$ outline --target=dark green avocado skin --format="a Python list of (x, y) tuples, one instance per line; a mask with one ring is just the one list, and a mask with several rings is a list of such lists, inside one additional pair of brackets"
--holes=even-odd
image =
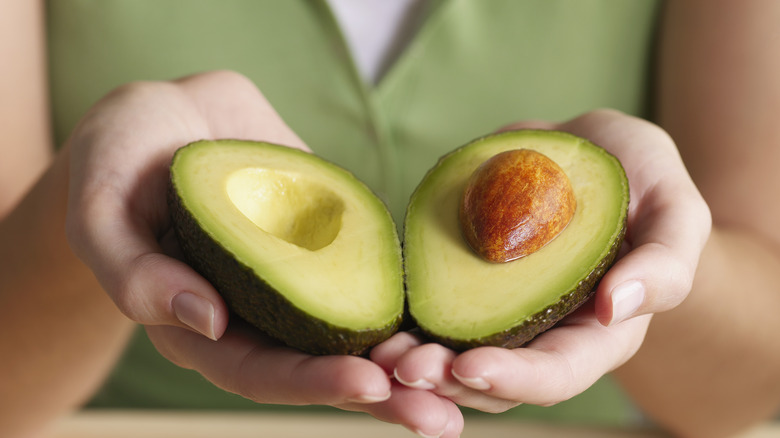
[(466, 339), (457, 339), (435, 335), (421, 326), (420, 330), (429, 338), (434, 341), (457, 351), (462, 351), (483, 346), (495, 346), (509, 348), (521, 347), (543, 332), (550, 329), (565, 317), (576, 310), (593, 296), (600, 280), (614, 263), (625, 236), (626, 224), (625, 219), (619, 235), (605, 256), (591, 273), (577, 284), (575, 288), (561, 297), (558, 301), (539, 312), (529, 317), (521, 324), (504, 331), (485, 337)]
[(335, 326), (312, 316), (297, 308), (280, 293), (268, 285), (250, 268), (240, 263), (216, 241), (200, 228), (193, 216), (183, 205), (171, 181), (168, 192), (168, 202), (172, 221), (178, 242), (188, 264), (213, 285), (223, 298), (231, 311), (250, 324), (287, 345), (313, 355), (360, 355), (396, 332), (401, 324), (401, 315), (381, 329), (357, 331)]

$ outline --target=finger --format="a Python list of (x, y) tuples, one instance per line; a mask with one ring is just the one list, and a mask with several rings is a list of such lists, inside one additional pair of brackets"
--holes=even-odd
[(430, 391), (438, 395), (446, 397), (459, 405), (477, 409), (486, 412), (496, 413), (505, 411), (516, 406), (517, 402), (494, 397), (476, 389), (464, 385), (452, 374), (452, 365), (457, 356), (454, 351), (435, 343), (430, 343), (412, 349), (400, 357), (397, 362), (394, 374), (397, 381), (407, 387)]
[(90, 220), (70, 225), (69, 233), (76, 233), (82, 246), (79, 253), (92, 268), (101, 284), (120, 310), (131, 320), (147, 325), (171, 325), (190, 329), (212, 339), (220, 338), (227, 324), (228, 314), (225, 304), (213, 286), (186, 264), (163, 253), (157, 238), (144, 225), (146, 219), (138, 219), (134, 213), (125, 213), (124, 206), (117, 204), (110, 196), (106, 196), (106, 202), (97, 202), (85, 207), (79, 214), (88, 215)]
[(390, 380), (380, 367), (368, 360), (353, 356), (312, 356), (272, 341), (254, 328), (239, 323), (230, 327), (219, 341), (215, 342), (187, 331), (173, 327), (159, 326), (146, 327), (150, 338), (162, 355), (179, 366), (196, 370), (217, 386), (260, 403), (295, 405), (319, 404), (332, 406), (353, 403), (374, 403), (386, 400), (390, 397)]
[(406, 387), (400, 384), (395, 384), (392, 388), (392, 397), (387, 401), (370, 405), (353, 405), (338, 406), (342, 409), (367, 412), (376, 418), (389, 423), (400, 424), (420, 436), (427, 437), (456, 438), (463, 432), (464, 422), (463, 416), (456, 404), (446, 398), (440, 397), (430, 392)]
[(508, 349), (492, 347), (483, 347), (464, 352), (454, 360), (452, 372), (464, 384), (494, 397), (524, 403), (548, 406), (568, 399), (584, 391), (605, 374), (618, 367), (635, 353), (643, 338), (651, 316), (636, 317), (616, 327), (604, 327), (592, 318), (582, 318), (571, 324), (558, 327), (541, 335), (526, 348)]
[(146, 324), (168, 324), (190, 328), (211, 338), (219, 338), (227, 322), (227, 311), (220, 297), (209, 284), (183, 263), (162, 254), (158, 239), (162, 239), (168, 228), (168, 216), (165, 195), (167, 184), (167, 165), (172, 151), (187, 140), (187, 135), (202, 135), (204, 131), (180, 129), (180, 120), (195, 118), (190, 107), (171, 97), (174, 89), (169, 83), (135, 83), (119, 88), (101, 101), (80, 124), (66, 145), (72, 155), (66, 230), (72, 249), (93, 271), (103, 287), (122, 312), (132, 320)]
[(219, 338), (227, 323), (227, 309), (219, 296), (209, 284), (181, 262), (162, 255), (158, 243), (158, 236), (167, 230), (168, 214), (165, 199), (167, 184), (167, 168), (171, 153), (177, 148), (193, 140), (220, 137), (245, 137), (305, 147), (280, 118), (251, 82), (236, 73), (215, 72), (188, 77), (173, 83), (152, 82), (134, 83), (119, 88), (104, 99), (81, 124), (68, 143), (80, 152), (73, 161), (68, 220), (68, 235), (75, 252), (88, 264), (121, 311), (132, 320), (147, 325), (164, 324), (190, 328), (213, 339)]
[(389, 376), (393, 376), (394, 371), (398, 360), (402, 355), (414, 347), (421, 345), (423, 342), (419, 336), (410, 332), (398, 332), (386, 340), (372, 348), (370, 352), (370, 356), (371, 360), (381, 367)]
[(631, 187), (631, 198), (626, 239), (627, 254), (603, 278), (596, 294), (597, 319), (606, 325), (616, 324), (632, 316), (664, 311), (675, 307), (684, 300), (690, 290), (700, 254), (708, 238), (711, 225), (709, 210), (687, 172), (673, 141), (662, 129), (652, 123), (611, 110), (598, 110), (561, 124), (561, 129), (586, 137), (618, 156), (627, 172)]
[(163, 356), (180, 366), (196, 370), (217, 386), (260, 403), (295, 405), (329, 405), (348, 410), (366, 412), (384, 421), (402, 425), (423, 436), (458, 437), (463, 427), (462, 415), (454, 404), (429, 392), (410, 389), (398, 385), (392, 386), (385, 372), (375, 364), (362, 358), (351, 356), (311, 356), (269, 340), (254, 329), (240, 323), (232, 326), (219, 341), (214, 342), (180, 329), (161, 326), (146, 327), (149, 337)]
[(597, 319), (605, 326), (613, 326), (635, 316), (669, 310), (680, 304), (687, 296), (691, 288), (695, 269), (695, 262), (680, 255), (672, 248), (656, 242), (650, 242), (633, 249), (616, 263), (601, 280), (595, 298)]
[(600, 283), (596, 296), (597, 315), (602, 324), (609, 325), (616, 324), (632, 316), (670, 310), (680, 304), (687, 296), (691, 289), (701, 251), (708, 238), (711, 221), (707, 207), (690, 182), (688, 191), (683, 184), (669, 184), (670, 178), (655, 183), (652, 192), (640, 194), (633, 209), (629, 212), (629, 227), (626, 239), (627, 254), (610, 269)]
[(443, 400), (443, 403), (448, 412), (448, 422), (440, 438), (456, 438), (461, 436), (464, 428), (464, 418), (462, 413), (458, 406), (454, 403), (452, 403), (448, 400)]
[(373, 348), (370, 355), (372, 360), (380, 366), (401, 385), (405, 387), (425, 391), (429, 391), (446, 398), (462, 406), (471, 407), (490, 412), (502, 412), (517, 404), (501, 400), (497, 400), (464, 386), (452, 376), (450, 370), (453, 358), (457, 355), (452, 351), (436, 343), (423, 344), (422, 339), (415, 334), (408, 332), (401, 332)]
[(436, 390), (438, 394), (446, 396), (458, 395), (460, 386), (451, 374), (450, 369), (453, 360), (456, 356), (455, 352), (435, 343), (428, 343), (415, 348), (398, 358), (394, 372), (395, 378), (403, 385), (412, 388), (427, 390)]

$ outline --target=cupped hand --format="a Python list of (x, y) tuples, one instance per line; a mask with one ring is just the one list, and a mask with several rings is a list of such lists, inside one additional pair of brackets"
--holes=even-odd
[(224, 138), (260, 140), (307, 150), (306, 146), (283, 121), (255, 86), (240, 74), (222, 71), (200, 74), (169, 82), (139, 82), (122, 86), (97, 103), (80, 122), (64, 146), (71, 159), (67, 233), (74, 252), (92, 269), (98, 280), (122, 312), (133, 321), (146, 325), (151, 339), (161, 353), (175, 363), (196, 370), (218, 386), (261, 403), (330, 405), (369, 413), (383, 420), (400, 424), (419, 433), (433, 436), (445, 431), (452, 436), (459, 435), (463, 419), (453, 402), (427, 391), (395, 386), (382, 368), (368, 359), (356, 357), (315, 357), (278, 345), (258, 332), (228, 320), (229, 313), (223, 300), (209, 283), (180, 260), (170, 223), (166, 197), (169, 163), (175, 150), (195, 140)]
[(154, 325), (163, 324), (189, 328), (216, 340), (226, 328), (228, 315), (225, 304), (208, 282), (170, 254), (176, 247), (170, 225), (166, 198), (170, 161), (175, 150), (195, 140), (223, 138), (257, 139), (305, 149), (305, 145), (284, 123), (255, 87), (242, 76), (228, 72), (211, 72), (171, 82), (141, 82), (128, 84), (115, 90), (95, 105), (80, 122), (66, 142), (71, 158), (67, 230), (69, 241), (75, 253), (91, 268), (102, 285), (123, 313), (137, 323)]
[(191, 331), (169, 326), (147, 326), (147, 333), (162, 355), (181, 367), (196, 370), (217, 386), (259, 403), (295, 405), (330, 405), (343, 410), (366, 412), (380, 420), (401, 425), (423, 436), (458, 437), (463, 429), (463, 418), (456, 404), (450, 400), (429, 391), (406, 387), (392, 381), (378, 365), (365, 358), (345, 355), (323, 356), (312, 356), (284, 346), (268, 338), (255, 329), (237, 321), (232, 323), (217, 343)]
[(672, 139), (660, 128), (646, 121), (611, 110), (598, 110), (563, 123), (531, 121), (510, 125), (504, 129), (534, 128), (563, 130), (589, 139), (620, 158), (629, 179), (631, 201), (629, 209), (626, 238), (617, 262), (604, 276), (591, 300), (552, 329), (540, 335), (523, 348), (511, 349), (481, 347), (458, 354), (438, 344), (424, 342), (419, 336), (401, 332), (373, 350), (371, 358), (406, 387), (429, 390), (462, 405), (489, 412), (501, 412), (522, 403), (552, 405), (581, 393), (603, 376), (626, 362), (640, 347), (653, 313), (669, 310), (681, 303), (689, 293), (700, 254), (709, 235), (711, 224), (709, 210), (689, 176)]

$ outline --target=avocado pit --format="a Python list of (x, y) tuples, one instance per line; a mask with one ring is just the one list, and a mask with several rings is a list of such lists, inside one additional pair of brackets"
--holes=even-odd
[(484, 260), (494, 263), (504, 263), (524, 257), (539, 250), (561, 233), (573, 218), (577, 205), (569, 179), (560, 166), (543, 154), (530, 149), (515, 149), (496, 154), (480, 165), (468, 179), (459, 208), (459, 221), (462, 235), (471, 248)]

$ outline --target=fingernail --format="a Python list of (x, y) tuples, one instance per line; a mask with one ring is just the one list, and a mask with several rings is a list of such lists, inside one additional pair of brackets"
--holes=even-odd
[(214, 330), (214, 322), (215, 310), (211, 303), (207, 300), (192, 293), (186, 292), (182, 292), (175, 296), (172, 301), (172, 306), (175, 314), (179, 321), (186, 325), (195, 331), (213, 340), (217, 340)]
[(440, 433), (436, 435), (432, 435), (426, 434), (421, 431), (418, 429), (413, 431), (415, 432), (414, 433), (424, 438), (440, 438), (443, 433), (443, 432)]
[(643, 303), (645, 296), (645, 288), (641, 281), (632, 280), (621, 284), (614, 288), (611, 294), (612, 308), (612, 320), (606, 325), (611, 326), (626, 320), (634, 314)]
[(353, 398), (348, 399), (349, 402), (364, 404), (368, 404), (382, 402), (387, 400), (391, 397), (391, 393), (389, 390), (388, 393), (382, 396), (368, 395), (363, 394)]
[(413, 381), (406, 381), (400, 378), (396, 369), (394, 372), (394, 376), (396, 380), (405, 386), (416, 389), (431, 390), (437, 388), (434, 384), (425, 379), (421, 378), (417, 380)]
[(452, 375), (459, 381), (466, 386), (478, 390), (483, 391), (491, 389), (491, 384), (481, 377), (467, 377), (461, 376), (456, 373), (452, 370)]

